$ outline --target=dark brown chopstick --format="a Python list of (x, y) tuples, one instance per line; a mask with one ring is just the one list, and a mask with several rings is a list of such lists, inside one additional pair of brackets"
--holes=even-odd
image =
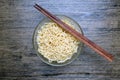
[(34, 7), (40, 11), (42, 13), (48, 17), (53, 21), (56, 23), (65, 30), (75, 37), (79, 40), (83, 42), (83, 43), (87, 45), (95, 51), (104, 57), (108, 60), (112, 62), (113, 60), (113, 56), (99, 46), (90, 40), (89, 39), (78, 32), (70, 27), (68, 27), (70, 26), (66, 24), (58, 18), (46, 10), (42, 8), (42, 7), (37, 4), (35, 4)]

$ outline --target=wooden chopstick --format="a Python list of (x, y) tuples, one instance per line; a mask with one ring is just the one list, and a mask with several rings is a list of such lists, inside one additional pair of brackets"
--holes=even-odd
[(90, 40), (86, 37), (81, 34), (75, 30), (73, 29), (68, 25), (62, 21), (57, 17), (52, 14), (46, 10), (42, 8), (42, 7), (37, 4), (35, 4), (34, 7), (40, 11), (42, 13), (48, 17), (54, 22), (60, 26), (62, 28), (68, 32), (79, 40), (83, 42), (83, 43), (87, 45), (95, 51), (104, 57), (111, 62), (113, 61), (113, 56), (99, 46)]

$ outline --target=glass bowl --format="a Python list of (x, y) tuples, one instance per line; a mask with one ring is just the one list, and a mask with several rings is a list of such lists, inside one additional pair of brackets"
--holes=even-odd
[[(38, 30), (40, 30), (42, 26), (46, 23), (52, 21), (48, 18), (46, 17), (41, 21), (40, 22), (36, 28), (35, 29), (33, 35), (33, 45), (35, 50), (37, 54), (43, 62), (44, 62), (50, 65), (55, 66), (62, 66), (66, 65), (70, 63), (78, 57), (81, 52), (83, 47), (83, 43), (81, 41), (80, 43), (77, 50), (77, 53), (74, 53), (72, 57), (70, 58), (72, 59), (69, 59), (66, 61), (62, 63), (53, 62), (49, 62), (48, 59), (47, 59), (42, 55), (38, 52), (38, 48), (37, 39)], [(62, 15), (55, 15), (62, 20), (64, 19), (68, 21), (73, 25), (76, 30), (82, 34), (83, 34), (83, 32), (80, 26), (77, 22), (70, 18), (66, 16)]]

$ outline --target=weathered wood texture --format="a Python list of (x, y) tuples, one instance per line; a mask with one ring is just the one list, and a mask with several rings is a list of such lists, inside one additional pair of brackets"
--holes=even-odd
[[(0, 0), (0, 80), (120, 80), (120, 0)], [(105, 59), (98, 55), (92, 50), (86, 46), (85, 45), (84, 50), (81, 54), (75, 61), (68, 65), (63, 67), (55, 67), (49, 66), (41, 61), (34, 51), (32, 44), (32, 38), (33, 32), (35, 28), (40, 21), (44, 16), (41, 14), (33, 7), (34, 3), (37, 3), (51, 12), (55, 14), (61, 14), (66, 15), (72, 18), (78, 22), (81, 26), (84, 32), (85, 36), (86, 36), (93, 41), (101, 46), (115, 56), (115, 60), (111, 63), (105, 60)]]

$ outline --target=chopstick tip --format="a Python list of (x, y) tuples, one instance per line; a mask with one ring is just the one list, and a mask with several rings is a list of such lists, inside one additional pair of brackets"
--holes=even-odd
[(33, 6), (34, 6), (34, 7), (39, 5), (36, 3), (35, 2)]
[(108, 60), (111, 62), (113, 62), (114, 58), (113, 54), (112, 56), (111, 54)]

